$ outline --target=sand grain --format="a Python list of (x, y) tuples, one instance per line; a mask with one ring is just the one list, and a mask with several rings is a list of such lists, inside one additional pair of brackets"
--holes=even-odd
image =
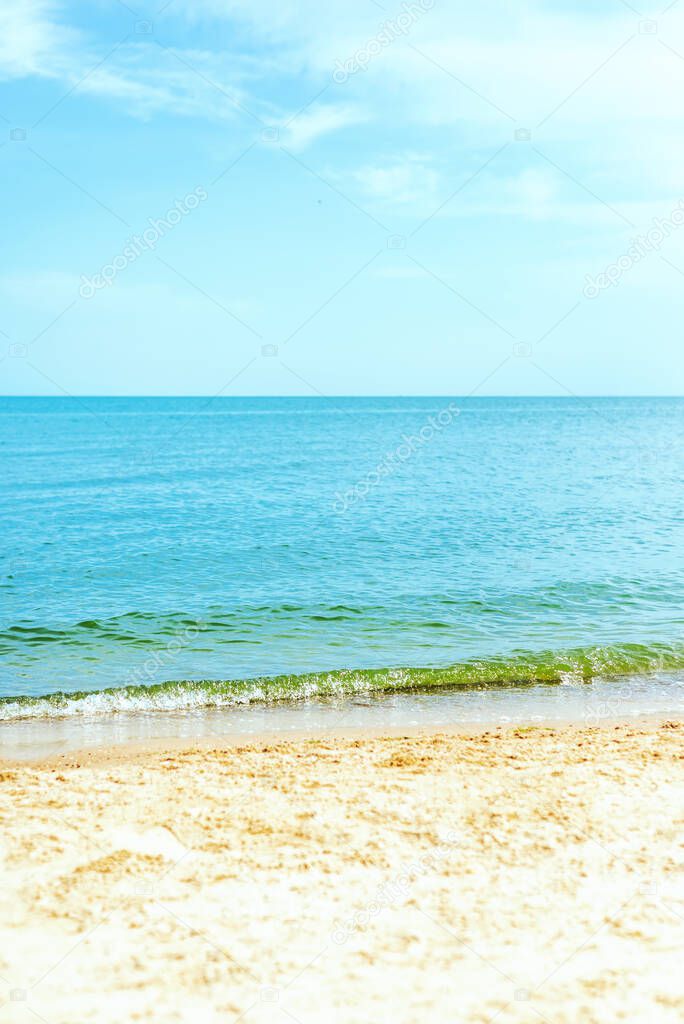
[(322, 1021), (554, 1021), (681, 1021), (684, 1003), (681, 955), (684, 934), (684, 725), (672, 724), (595, 729), (524, 729), (481, 734), (311, 740), (187, 751), (93, 754), (35, 766), (8, 767), (0, 772), (0, 1021), (42, 1020), (50, 1024), (141, 1022)]

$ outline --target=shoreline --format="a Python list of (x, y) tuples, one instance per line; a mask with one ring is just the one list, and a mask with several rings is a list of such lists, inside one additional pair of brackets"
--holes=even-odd
[(0, 749), (0, 770), (10, 770), (24, 767), (42, 770), (88, 764), (94, 767), (143, 762), (168, 754), (189, 756), (221, 750), (242, 751), (267, 750), (275, 753), (279, 747), (294, 744), (310, 744), (331, 742), (429, 739), (442, 736), (457, 739), (476, 739), (484, 737), (503, 737), (509, 734), (572, 734), (585, 731), (590, 734), (609, 732), (621, 727), (638, 729), (645, 732), (656, 731), (662, 727), (684, 726), (684, 717), (657, 713), (648, 715), (606, 717), (599, 723), (590, 725), (580, 720), (566, 721), (547, 720), (526, 722), (488, 723), (457, 722), (445, 724), (386, 726), (340, 726), (328, 729), (316, 728), (294, 730), (287, 732), (265, 730), (255, 734), (232, 733), (203, 735), (193, 738), (169, 735), (142, 740), (123, 739), (115, 743), (99, 744), (95, 743), (33, 758), (6, 757)]
[(684, 719), (684, 681), (680, 674), (657, 677), (629, 676), (618, 679), (482, 688), (442, 687), (426, 692), (416, 690), (331, 696), (313, 695), (299, 700), (257, 701), (223, 707), (201, 706), (191, 709), (160, 709), (108, 710), (95, 713), (61, 716), (57, 714), (0, 721), (0, 761), (36, 761), (50, 756), (118, 745), (148, 747), (204, 745), (223, 742), (248, 744), (262, 739), (345, 734), (392, 735), (407, 734), (416, 729), (473, 732), (509, 725), (598, 725), (618, 721)]
[(457, 999), (459, 1020), (483, 1024), (500, 1014), (505, 1024), (523, 1024), (533, 1017), (566, 1024), (589, 1018), (616, 1024), (630, 1018), (680, 1024), (684, 987), (679, 969), (684, 911), (684, 721), (600, 725), (512, 726), (476, 731), (415, 730), (410, 736), (335, 735), (232, 743), (214, 737), (213, 745), (133, 750), (114, 748), (0, 769), (0, 853), (4, 879), (0, 900), (0, 997), (54, 1024), (79, 1019), (118, 1024), (122, 1011), (141, 1022), (245, 1019), (252, 1024), (292, 1017), (300, 1022), (391, 1019), (399, 1023), (451, 1019)]

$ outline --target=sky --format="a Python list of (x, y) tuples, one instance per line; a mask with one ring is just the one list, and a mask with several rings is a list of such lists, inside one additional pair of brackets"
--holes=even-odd
[(528, 395), (679, 394), (684, 386), (684, 348), (681, 341), (684, 271), (684, 132), (684, 2), (629, 0), (461, 3), (457, 0), (129, 0), (0, 0), (0, 162), (3, 174), (0, 262), (0, 393), (12, 395), (322, 395), (369, 394)]

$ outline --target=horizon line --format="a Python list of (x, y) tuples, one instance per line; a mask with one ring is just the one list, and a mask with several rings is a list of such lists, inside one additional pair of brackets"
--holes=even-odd
[(500, 399), (516, 399), (529, 400), (550, 399), (574, 401), (599, 398), (604, 399), (643, 399), (650, 398), (675, 399), (684, 398), (684, 393), (638, 393), (616, 394), (596, 393), (574, 394), (542, 394), (538, 395), (522, 394), (471, 394), (461, 395), (454, 393), (404, 394), (400, 393), (382, 394), (319, 394), (305, 395), (275, 394), (213, 395), (209, 393), (183, 394), (103, 394), (89, 393), (62, 395), (39, 394), (0, 394), (0, 400), (11, 399), (56, 399), (68, 401), (77, 401), (85, 399), (118, 399), (122, 400), (151, 399), (207, 399), (211, 401), (224, 401), (264, 399), (295, 400), (304, 399), (317, 401), (335, 399), (443, 399), (448, 398), (461, 400)]

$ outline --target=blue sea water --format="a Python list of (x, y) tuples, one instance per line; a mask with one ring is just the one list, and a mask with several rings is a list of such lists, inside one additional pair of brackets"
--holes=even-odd
[(0, 398), (0, 499), (3, 516), (0, 574), (0, 717), (94, 708), (202, 705), (315, 694), (594, 677), (684, 669), (684, 486), (681, 469), (684, 399), (348, 398)]

